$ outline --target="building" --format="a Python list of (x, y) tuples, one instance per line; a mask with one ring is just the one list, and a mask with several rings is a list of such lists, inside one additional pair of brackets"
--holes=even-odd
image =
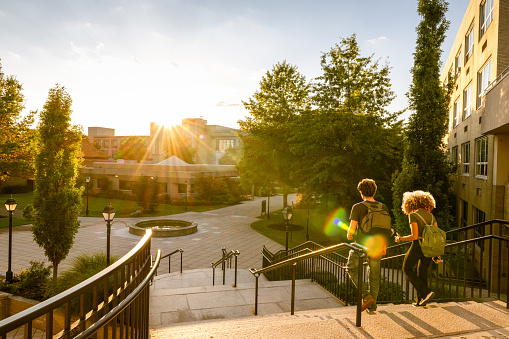
[[(98, 127), (88, 127), (88, 137), (91, 143), (97, 142), (100, 146), (100, 150), (110, 156), (111, 159), (113, 159), (115, 154), (120, 148), (122, 144), (129, 136), (115, 136), (115, 129), (110, 128)], [(149, 140), (149, 136), (140, 136), (146, 140)]]
[[(469, 4), (442, 72), (441, 81), (445, 84), (451, 76), (454, 83), (450, 104), (450, 122), (447, 147), (451, 162), (457, 165), (457, 170), (454, 176), (454, 191), (456, 198), (456, 226), (461, 227), (495, 219), (509, 220), (509, 62), (509, 0), (471, 0)], [(480, 226), (476, 232), (480, 235), (490, 231)], [(507, 282), (507, 272), (502, 272), (502, 279)], [(503, 250), (502, 258), (507, 258), (507, 247)], [(509, 235), (508, 230), (503, 230), (504, 235)], [(476, 246), (476, 250), (481, 254), (482, 250)]]
[(218, 164), (219, 159), (223, 156), (227, 148), (240, 146), (240, 139), (237, 135), (242, 132), (240, 130), (217, 125), (207, 125), (207, 120), (200, 118), (188, 118), (182, 120), (182, 125), (169, 128), (163, 126), (152, 122), (150, 128), (150, 156), (154, 162), (159, 162), (166, 158), (166, 153), (170, 144), (181, 144), (196, 151), (194, 158), (194, 162), (198, 164)]
[(503, 89), (507, 89), (507, 77), (509, 62), (509, 0), (471, 0), (468, 7), (441, 75), (442, 82), (446, 82), (449, 74), (454, 77), (454, 85), (450, 105), (450, 122), (447, 148), (452, 162), (458, 165), (454, 189), (456, 196), (457, 226), (468, 225), (492, 219), (509, 219), (509, 114), (508, 110), (509, 96)]

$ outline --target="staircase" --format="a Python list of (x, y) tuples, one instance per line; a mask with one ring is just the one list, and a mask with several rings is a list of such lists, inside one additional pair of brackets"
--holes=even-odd
[(254, 277), (246, 270), (238, 270), (237, 287), (231, 287), (234, 281), (233, 270), (226, 270), (226, 284), (222, 286), (222, 271), (215, 278), (215, 286), (212, 286), (212, 269), (199, 269), (178, 273), (166, 274), (155, 278), (150, 293), (150, 329), (151, 338), (263, 338), (268, 336), (280, 338), (409, 338), (422, 337), (477, 338), (481, 337), (496, 338), (509, 338), (509, 312), (505, 302), (489, 299), (478, 301), (440, 303), (430, 302), (427, 307), (417, 308), (407, 304), (397, 305), (389, 304), (379, 305), (377, 312), (369, 313), (363, 311), (361, 328), (355, 327), (355, 306), (344, 306), (334, 297), (319, 286), (307, 280), (298, 280), (296, 288), (295, 315), (290, 316), (290, 301), (291, 281), (268, 281), (260, 277), (259, 303), (259, 316), (253, 316), (254, 302)]

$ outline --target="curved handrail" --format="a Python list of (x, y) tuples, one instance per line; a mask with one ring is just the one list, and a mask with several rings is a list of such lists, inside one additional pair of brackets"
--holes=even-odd
[(161, 251), (160, 248), (157, 252), (155, 261), (149, 273), (144, 279), (129, 296), (125, 299), (118, 305), (111, 310), (108, 314), (100, 319), (96, 322), (90, 327), (80, 334), (73, 338), (87, 338), (95, 333), (105, 326), (112, 320), (116, 317), (132, 303), (135, 299), (141, 293), (143, 289), (147, 287), (155, 275), (161, 260)]
[(224, 256), (216, 262), (215, 263), (211, 263), (211, 267), (214, 268), (215, 268), (220, 264), (221, 264), (227, 260), (228, 259), (232, 257), (233, 255), (237, 256), (241, 253), (237, 250), (232, 250), (229, 252)]
[[(226, 254), (222, 255), (224, 256), (216, 262), (215, 263), (211, 263), (211, 266), (213, 270), (213, 285), (215, 285), (215, 270), (218, 265), (224, 263), (233, 256), (235, 256), (235, 270), (234, 268), (235, 274), (235, 278), (233, 287), (237, 287), (237, 258), (240, 253), (238, 250), (232, 250)], [(223, 286), (225, 283), (225, 273), (226, 271), (224, 265), (223, 267)], [(223, 247), (223, 252), (224, 254), (225, 250)]]
[(182, 253), (185, 251), (181, 248), (178, 249), (172, 252), (161, 257), (161, 260), (165, 258), (169, 257), (174, 254), (178, 253), (178, 252)]

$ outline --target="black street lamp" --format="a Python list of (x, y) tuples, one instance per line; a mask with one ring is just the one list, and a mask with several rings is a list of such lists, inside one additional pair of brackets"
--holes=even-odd
[(90, 177), (86, 177), (86, 196), (87, 200), (86, 207), (86, 216), (90, 215), (89, 214), (89, 199), (88, 197)]
[(6, 208), (9, 213), (9, 237), (8, 258), (8, 269), (6, 273), (6, 280), (8, 283), (12, 283), (13, 278), (13, 274), (11, 268), (11, 260), (12, 254), (11, 256), (12, 248), (12, 219), (13, 213), (17, 205), (17, 202), (13, 199), (11, 194), (11, 198), (7, 199), (8, 200), (4, 203)]
[(286, 240), (285, 251), (288, 251), (288, 246), (289, 228), (289, 223), (292, 217), (292, 211), (289, 207), (285, 207), (282, 212), (285, 222)]
[(111, 221), (113, 221), (116, 212), (114, 208), (113, 208), (110, 203), (107, 207), (105, 207), (102, 213), (107, 225), (107, 266), (109, 266), (110, 260), (110, 245), (111, 225)]

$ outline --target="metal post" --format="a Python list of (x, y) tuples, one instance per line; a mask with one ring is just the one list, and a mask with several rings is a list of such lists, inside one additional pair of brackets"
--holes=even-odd
[(8, 283), (12, 283), (13, 279), (13, 273), (11, 269), (12, 248), (12, 219), (13, 211), (9, 211), (9, 240), (8, 259), (8, 269), (6, 273), (6, 280)]
[(168, 256), (169, 262), (169, 269), (168, 273), (171, 273), (171, 255)]
[(215, 284), (215, 266), (211, 266), (213, 267), (213, 287)]
[(268, 195), (267, 212), (267, 219), (270, 219), (270, 191), (269, 191)]
[(89, 216), (89, 197), (88, 199), (89, 195), (89, 183), (90, 182), (86, 181), (86, 193), (87, 199), (86, 212), (86, 216)]
[(182, 265), (183, 259), (183, 251), (184, 250), (180, 249), (180, 273), (184, 272), (183, 271), (183, 263)]
[(234, 286), (232, 287), (237, 287), (237, 260), (238, 252), (236, 252), (235, 255), (235, 277)]
[(259, 278), (259, 274), (255, 274), (255, 308), (254, 313), (255, 317), (257, 315), (258, 307), (258, 288)]
[(285, 251), (288, 252), (288, 239), (289, 235), (288, 222), (289, 221), (285, 220), (285, 226), (286, 234)]
[(357, 296), (356, 301), (357, 305), (356, 316), (356, 325), (357, 327), (361, 327), (361, 323), (362, 303), (362, 287), (364, 282), (363, 278), (364, 268), (363, 266), (364, 256), (362, 253), (361, 255), (359, 255), (358, 269), (357, 286)]
[(307, 217), (306, 232), (306, 241), (309, 241), (309, 207), (308, 205), (307, 213)]
[(296, 267), (297, 263), (294, 263), (292, 266), (292, 283), (291, 308), (291, 315), (294, 315), (295, 297), (295, 287), (296, 271)]
[(110, 240), (111, 228), (111, 224), (109, 220), (107, 222), (107, 266), (109, 266), (110, 262)]

